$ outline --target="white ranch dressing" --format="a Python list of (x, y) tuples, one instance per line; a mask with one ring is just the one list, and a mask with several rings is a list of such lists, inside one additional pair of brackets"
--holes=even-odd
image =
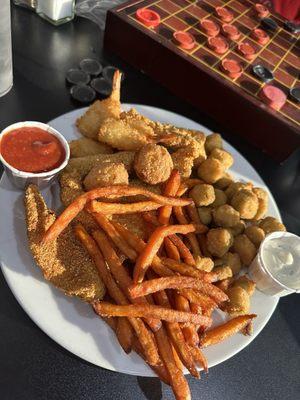
[(264, 266), (275, 279), (280, 283), (292, 289), (299, 290), (300, 288), (300, 241), (298, 236), (283, 236), (281, 237), (273, 238), (267, 241), (263, 246), (261, 255)]

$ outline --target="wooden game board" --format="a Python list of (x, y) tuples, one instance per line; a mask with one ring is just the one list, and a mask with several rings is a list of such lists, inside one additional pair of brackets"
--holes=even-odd
[[(261, 64), (272, 70), (275, 78), (271, 84), (280, 88), (287, 94), (292, 87), (299, 87), (300, 50), (299, 35), (289, 33), (284, 27), (284, 20), (278, 15), (269, 15), (280, 27), (273, 33), (268, 32), (271, 39), (266, 45), (260, 45), (249, 36), (253, 29), (259, 27), (261, 23), (253, 7), (257, 1), (243, 0), (205, 0), (201, 1), (181, 0), (143, 0), (128, 2), (108, 12), (105, 36), (105, 47), (114, 52), (167, 87), (176, 94), (190, 102), (239, 134), (243, 136), (279, 160), (284, 159), (300, 146), (300, 104), (289, 98), (280, 111), (273, 111), (261, 101), (258, 95), (264, 83), (255, 77), (252, 72), (252, 65)], [(231, 24), (236, 26), (243, 33), (237, 41), (229, 41), (229, 50), (224, 55), (218, 55), (207, 46), (207, 37), (199, 25), (199, 19), (210, 18), (221, 24), (214, 12), (215, 6), (225, 6), (235, 15)], [(161, 18), (161, 23), (155, 28), (149, 28), (140, 23), (136, 17), (136, 10), (145, 6), (157, 12)], [(230, 78), (219, 68), (223, 58), (232, 58), (240, 61), (243, 67), (243, 74), (234, 80)], [(192, 33), (196, 40), (196, 46), (191, 50), (184, 50), (175, 45), (172, 38), (174, 32), (179, 30)], [(244, 41), (250, 43), (256, 48), (256, 58), (249, 62), (237, 52), (237, 44)]]

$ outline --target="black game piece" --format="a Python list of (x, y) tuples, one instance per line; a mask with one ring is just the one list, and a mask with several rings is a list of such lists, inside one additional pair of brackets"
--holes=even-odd
[(84, 59), (79, 63), (81, 70), (85, 71), (88, 74), (95, 76), (99, 75), (102, 71), (103, 67), (102, 66), (97, 60), (93, 59)]
[(300, 87), (297, 87), (290, 89), (290, 96), (295, 102), (300, 103)]
[(285, 28), (289, 31), (295, 34), (296, 34), (300, 33), (300, 24), (296, 24), (290, 21), (286, 21), (284, 24)]
[(261, 21), (262, 26), (266, 29), (270, 31), (276, 31), (278, 27), (277, 23), (272, 19), (270, 18), (263, 18)]
[(66, 75), (66, 79), (69, 84), (76, 84), (74, 85), (81, 84), (87, 84), (90, 80), (90, 76), (85, 72), (81, 70), (77, 69), (71, 69), (67, 71)]
[(91, 81), (91, 87), (98, 93), (103, 96), (109, 96), (111, 93), (112, 87), (111, 82), (110, 82), (103, 78), (96, 78)]
[(252, 69), (255, 76), (257, 77), (264, 82), (267, 83), (273, 80), (274, 78), (272, 71), (271, 71), (263, 65), (257, 64), (258, 65), (254, 65)]
[(79, 85), (76, 85), (71, 88), (70, 91), (72, 98), (81, 103), (86, 103), (86, 104), (91, 102), (95, 99), (96, 95), (96, 94), (95, 90), (88, 86), (83, 84)]
[[(104, 67), (102, 74), (104, 78), (105, 79), (109, 82), (112, 82), (114, 73), (117, 69), (116, 67), (110, 66), (106, 66), (108, 67)], [(122, 73), (122, 82), (124, 79), (124, 73)]]

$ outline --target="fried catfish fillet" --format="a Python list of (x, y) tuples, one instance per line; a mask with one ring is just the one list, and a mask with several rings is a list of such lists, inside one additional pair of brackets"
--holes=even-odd
[(113, 84), (111, 96), (106, 99), (101, 101), (99, 100), (95, 101), (88, 109), (83, 116), (76, 120), (76, 124), (80, 132), (85, 136), (92, 139), (97, 139), (99, 129), (105, 119), (110, 118), (114, 118), (118, 119), (120, 117), (121, 109), (120, 97), (121, 77), (121, 73), (117, 70), (114, 75), (113, 80)]
[(24, 202), (26, 211), (27, 230), (30, 249), (35, 260), (42, 271), (46, 280), (50, 281), (53, 285), (62, 290), (65, 294), (79, 297), (86, 301), (98, 299), (102, 299), (105, 293), (105, 289), (94, 264), (84, 249), (74, 236), (71, 226), (66, 229), (62, 233), (55, 241), (41, 245), (41, 239), (44, 233), (56, 219), (55, 213), (48, 209), (43, 198), (35, 185), (31, 185), (26, 189)]
[(104, 154), (111, 154), (113, 153), (113, 149), (109, 146), (107, 145), (88, 138), (83, 138), (75, 140), (74, 140), (70, 142), (69, 141), (70, 153), (71, 158), (82, 157), (91, 155)]
[(132, 171), (133, 167), (134, 156), (135, 152), (125, 151), (123, 152), (117, 152), (113, 154), (101, 154), (71, 159), (68, 164), (64, 171), (69, 172), (75, 170), (79, 173), (81, 178), (85, 177), (94, 166), (99, 163), (108, 162), (114, 162), (118, 163), (119, 162), (124, 164), (129, 174)]

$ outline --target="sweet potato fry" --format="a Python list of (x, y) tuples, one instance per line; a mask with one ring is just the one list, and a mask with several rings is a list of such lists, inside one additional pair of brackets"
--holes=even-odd
[(190, 350), (195, 362), (198, 366), (203, 368), (206, 373), (208, 372), (208, 365), (206, 357), (204, 355), (197, 345), (196, 347), (191, 347)]
[(180, 238), (176, 235), (171, 235), (169, 238), (178, 249), (179, 252), (182, 258), (186, 264), (192, 265), (196, 265), (195, 259), (190, 251)]
[[(97, 268), (107, 290), (112, 299), (117, 303), (125, 305), (128, 304), (127, 300), (125, 296), (106, 267), (104, 259), (96, 243), (90, 235), (85, 230), (82, 225), (78, 224), (75, 228), (75, 235), (81, 242), (94, 261)], [(155, 342), (152, 335), (148, 330), (140, 318), (127, 318), (139, 339), (145, 353), (146, 358), (150, 365), (157, 365), (160, 361)], [(93, 304), (95, 312), (97, 312), (97, 309)]]
[(116, 329), (115, 332), (118, 340), (125, 353), (127, 353), (127, 354), (131, 352), (133, 339), (133, 334), (131, 326), (129, 323), (127, 318), (121, 318), (121, 317), (117, 319)]
[[(176, 196), (178, 190), (180, 185), (180, 175), (178, 170), (173, 170), (167, 182), (164, 190), (163, 193), (166, 196), (172, 196), (172, 197)], [(172, 207), (170, 206), (163, 206), (159, 211), (158, 216), (158, 220), (161, 225), (166, 225), (170, 222), (169, 221), (172, 211)]]
[[(126, 268), (122, 264), (118, 256), (111, 245), (106, 235), (99, 230), (93, 232), (93, 236), (99, 247), (107, 263), (112, 274), (122, 290), (130, 301), (137, 304), (147, 304), (147, 301), (145, 297), (140, 297), (137, 302), (134, 298), (133, 299), (128, 289), (132, 284), (132, 280)], [(153, 331), (158, 330), (161, 326), (161, 321), (153, 318), (146, 319), (146, 321)]]
[(193, 225), (172, 225), (170, 226), (163, 226), (156, 228), (154, 232), (152, 233), (146, 246), (143, 251), (139, 256), (137, 260), (135, 265), (133, 277), (134, 283), (140, 282), (143, 280), (145, 273), (151, 264), (155, 255), (156, 255), (165, 237), (177, 233), (186, 234), (195, 231)]
[(169, 258), (178, 262), (180, 261), (180, 254), (177, 248), (169, 238), (168, 237), (164, 239), (164, 245), (167, 255)]
[(201, 225), (201, 222), (200, 217), (198, 213), (197, 209), (194, 203), (187, 205), (186, 208), (189, 216), (191, 220), (194, 224)]
[(104, 322), (115, 332), (116, 332), (117, 326), (118, 318), (108, 317), (101, 317)]
[(171, 344), (172, 350), (173, 355), (175, 363), (178, 368), (182, 373), (184, 369), (184, 366), (181, 361), (175, 348), (174, 345)]
[(207, 295), (195, 290), (191, 289), (183, 289), (179, 291), (181, 292), (180, 293), (190, 301), (190, 303), (194, 303), (200, 306), (201, 306), (203, 314), (206, 310), (216, 309), (215, 308), (217, 307), (217, 303), (213, 300)]
[(97, 188), (83, 194), (67, 207), (45, 233), (42, 241), (45, 243), (49, 241), (54, 240), (83, 209), (88, 202), (100, 198), (104, 198), (104, 197), (112, 199), (127, 196), (131, 196), (142, 195), (162, 205), (172, 205), (184, 206), (191, 203), (190, 199), (169, 198), (152, 192), (140, 187), (121, 185), (114, 185), (116, 186), (103, 187)]
[(165, 266), (166, 266), (173, 271), (179, 273), (180, 275), (193, 277), (198, 279), (202, 279), (204, 281), (209, 283), (214, 282), (218, 280), (218, 275), (213, 272), (207, 273), (209, 272), (202, 271), (190, 265), (180, 262), (174, 260), (169, 258), (161, 258), (161, 260)]
[(212, 298), (217, 303), (223, 302), (228, 300), (228, 296), (218, 288), (212, 284), (196, 278), (179, 276), (172, 276), (166, 277), (153, 279), (137, 284), (135, 284), (129, 288), (130, 293), (133, 298), (141, 296), (145, 296), (156, 292), (160, 290), (171, 289), (175, 289), (177, 290), (189, 288), (198, 290)]
[(95, 312), (102, 316), (110, 316), (129, 317), (138, 318), (140, 317), (147, 318), (151, 317), (156, 318), (170, 322), (180, 322), (184, 323), (189, 322), (197, 325), (201, 324), (209, 326), (211, 325), (211, 318), (191, 313), (168, 309), (160, 306), (145, 304), (123, 305), (116, 305), (102, 301), (98, 301), (94, 303)]
[[(199, 343), (199, 337), (195, 328), (195, 325), (189, 324), (185, 324), (182, 328), (182, 332), (187, 343), (191, 346), (197, 346)], [(176, 293), (174, 297), (175, 299), (175, 303), (176, 309), (180, 311), (191, 312), (191, 311), (188, 300), (181, 295), (177, 293)]]
[(98, 224), (106, 233), (121, 252), (129, 258), (130, 260), (135, 261), (137, 257), (137, 253), (127, 242), (108, 219), (107, 217), (100, 213), (93, 213), (94, 218)]
[(101, 213), (105, 215), (124, 214), (131, 214), (143, 212), (153, 210), (157, 210), (162, 205), (152, 201), (145, 201), (133, 203), (110, 203), (102, 202), (94, 200), (87, 204), (86, 208), (89, 212), (96, 213)]
[(173, 390), (175, 396), (177, 400), (191, 400), (191, 396), (189, 387), (187, 382), (183, 374), (180, 370), (176, 365), (173, 354), (171, 345), (168, 338), (165, 330), (162, 325), (162, 328), (154, 334), (155, 336), (159, 351), (165, 366), (169, 373), (170, 377), (170, 383)]
[[(183, 363), (190, 372), (194, 377), (199, 378), (199, 374), (193, 360), (180, 327), (179, 323), (175, 322), (166, 322), (166, 329), (173, 345), (175, 346), (176, 351), (180, 358)], [(157, 304), (163, 307), (171, 308), (168, 297), (164, 290), (159, 292), (155, 293), (154, 298)], [(198, 335), (196, 335), (198, 340), (199, 340)]]
[(254, 313), (249, 315), (245, 315), (234, 318), (224, 324), (221, 325), (206, 332), (200, 340), (200, 344), (202, 348), (210, 346), (218, 343), (232, 336), (236, 333), (240, 331), (247, 325), (248, 325), (251, 320), (257, 316)]

